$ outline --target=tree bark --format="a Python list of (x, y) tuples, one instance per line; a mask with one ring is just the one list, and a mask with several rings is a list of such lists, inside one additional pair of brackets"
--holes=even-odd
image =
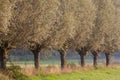
[(87, 49), (88, 48), (83, 47), (85, 48), (78, 49), (78, 47), (76, 50), (80, 56), (80, 62), (82, 63), (80, 63), (82, 68), (83, 67), (85, 66), (85, 57)]
[(61, 69), (63, 70), (66, 66), (66, 53), (65, 55), (64, 51), (59, 51), (60, 55), (61, 63)]
[(106, 59), (106, 66), (108, 67), (110, 64), (110, 54), (109, 53), (105, 53)]
[(93, 57), (93, 65), (95, 68), (98, 64), (98, 53), (94, 51), (93, 53), (92, 51)]
[(40, 52), (33, 53), (34, 55), (34, 63), (35, 69), (39, 69), (40, 59)]
[(7, 69), (6, 68), (7, 54), (7, 50), (5, 49), (1, 49), (0, 52), (0, 68), (3, 70)]
[(1, 62), (2, 64), (2, 48), (0, 46), (0, 70), (2, 66)]
[(81, 60), (81, 67), (84, 67), (85, 65), (85, 55), (83, 53), (79, 53)]
[(40, 59), (40, 52), (43, 47), (42, 45), (35, 43), (34, 49), (32, 45), (30, 50), (32, 51), (32, 52), (34, 56), (34, 63), (35, 69), (39, 69)]

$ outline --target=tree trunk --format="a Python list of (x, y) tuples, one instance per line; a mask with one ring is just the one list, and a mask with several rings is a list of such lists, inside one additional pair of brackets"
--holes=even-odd
[(2, 48), (0, 46), (0, 70), (2, 67), (2, 63), (1, 65), (2, 61)]
[(34, 55), (34, 63), (35, 69), (39, 69), (40, 59), (40, 52), (33, 53)]
[(81, 61), (81, 67), (84, 67), (85, 65), (85, 56), (82, 52), (80, 55)]
[(91, 53), (93, 54), (93, 64), (95, 68), (98, 64), (98, 53), (96, 52)]
[(76, 50), (80, 56), (81, 61), (80, 59), (81, 64), (80, 62), (82, 68), (83, 67), (85, 66), (85, 57), (87, 49), (86, 48), (82, 48), (80, 49), (76, 49)]
[(61, 69), (63, 70), (66, 66), (66, 53), (65, 55), (64, 51), (60, 51), (60, 55), (61, 63)]
[(105, 53), (106, 59), (106, 66), (109, 66), (110, 64), (110, 54), (109, 53)]
[(35, 69), (39, 69), (40, 59), (40, 52), (43, 47), (42, 45), (35, 43), (34, 50), (31, 46), (31, 49), (30, 49), (32, 52), (34, 56), (34, 63)]
[(6, 49), (1, 49), (0, 52), (0, 68), (4, 70), (6, 69), (6, 67), (7, 55)]

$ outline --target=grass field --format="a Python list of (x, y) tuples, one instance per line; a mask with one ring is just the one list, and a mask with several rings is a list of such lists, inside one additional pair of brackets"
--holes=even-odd
[[(85, 60), (87, 68), (86, 69), (88, 70), (82, 70), (80, 67), (80, 70), (76, 71), (74, 69), (74, 72), (68, 73), (62, 73), (60, 72), (59, 74), (60, 69), (59, 68), (55, 68), (53, 67), (57, 65), (57, 67), (60, 66), (60, 59), (50, 59), (40, 60), (40, 66), (43, 67), (47, 67), (51, 69), (51, 70), (47, 69), (49, 70), (42, 70), (48, 73), (46, 74), (38, 74), (40, 73), (39, 70), (37, 74), (38, 75), (34, 75), (34, 62), (31, 60), (30, 62), (29, 60), (23, 61), (13, 61), (14, 65), (20, 66), (24, 71), (22, 72), (26, 75), (25, 76), (27, 75), (28, 76), (24, 78), (24, 76), (25, 75), (16, 75), (16, 76), (15, 80), (120, 80), (120, 65), (119, 66), (120, 60), (120, 59), (114, 59), (114, 57), (111, 61), (111, 64), (116, 65), (118, 65), (119, 67), (119, 68), (107, 68), (109, 69), (105, 68), (101, 68), (95, 70), (93, 69), (89, 69), (89, 65), (91, 68), (92, 64), (92, 59), (90, 58), (91, 59), (86, 58)], [(70, 65), (79, 65), (80, 61), (79, 59), (67, 59), (67, 63)], [(10, 80), (8, 76), (6, 75), (0, 74), (0, 80)], [(105, 60), (103, 59), (99, 59), (98, 61), (100, 66), (103, 65), (105, 67), (104, 64), (105, 66)], [(11, 66), (10, 62), (8, 62), (7, 65), (10, 66)], [(55, 73), (58, 72), (57, 74), (53, 74), (54, 72), (55, 70)], [(53, 69), (53, 73), (49, 73), (52, 72)], [(31, 69), (32, 67), (33, 71)], [(23, 78), (21, 78), (22, 76)], [(52, 66), (52, 69), (51, 68)], [(36, 71), (35, 73), (36, 74)], [(32, 76), (29, 76), (30, 75)]]
[(101, 69), (92, 70), (84, 71), (80, 71), (69, 73), (55, 74), (41, 74), (34, 76), (31, 77), (30, 75), (30, 79), (33, 80), (120, 80), (120, 69), (114, 68), (106, 69), (108, 68), (103, 68)]

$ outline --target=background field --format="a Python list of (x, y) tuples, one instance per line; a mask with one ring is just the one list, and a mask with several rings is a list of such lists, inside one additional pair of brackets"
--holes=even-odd
[[(33, 54), (29, 52), (24, 52), (24, 53), (20, 51), (21, 52), (16, 52), (13, 54), (14, 53), (9, 54), (7, 63), (9, 64), (7, 65), (10, 65), (10, 61), (12, 61), (13, 64), (23, 67), (34, 67), (34, 61)], [(60, 57), (59, 53), (56, 52), (56, 54), (45, 55), (41, 54), (40, 57), (40, 64), (41, 66), (56, 65), (60, 65)], [(74, 64), (79, 65), (80, 63), (80, 56), (76, 53), (68, 53), (67, 57), (66, 55), (67, 63), (70, 64)], [(120, 64), (120, 53), (114, 53), (116, 54), (112, 54), (111, 57), (111, 64), (117, 65), (115, 64)], [(93, 57), (90, 53), (89, 55), (86, 55), (85, 58), (86, 65), (92, 65), (93, 61)], [(99, 54), (98, 63), (99, 64), (105, 65), (105, 58), (104, 54), (101, 54), (100, 56)]]

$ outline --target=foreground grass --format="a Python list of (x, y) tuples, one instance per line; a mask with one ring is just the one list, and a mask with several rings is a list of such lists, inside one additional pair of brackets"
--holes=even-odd
[(73, 72), (69, 73), (52, 74), (39, 74), (32, 76), (27, 76), (23, 74), (18, 71), (17, 71), (14, 69), (10, 70), (10, 68), (8, 72), (6, 72), (7, 74), (0, 73), (0, 80), (120, 80), (120, 68), (98, 68), (100, 69), (93, 70), (87, 69)]
[(100, 69), (86, 71), (80, 71), (69, 73), (55, 74), (41, 74), (34, 76), (30, 77), (31, 80), (120, 80), (120, 69), (112, 68), (110, 69), (104, 68)]
[(0, 80), (13, 80), (11, 79), (7, 76), (1, 73), (0, 74)]

